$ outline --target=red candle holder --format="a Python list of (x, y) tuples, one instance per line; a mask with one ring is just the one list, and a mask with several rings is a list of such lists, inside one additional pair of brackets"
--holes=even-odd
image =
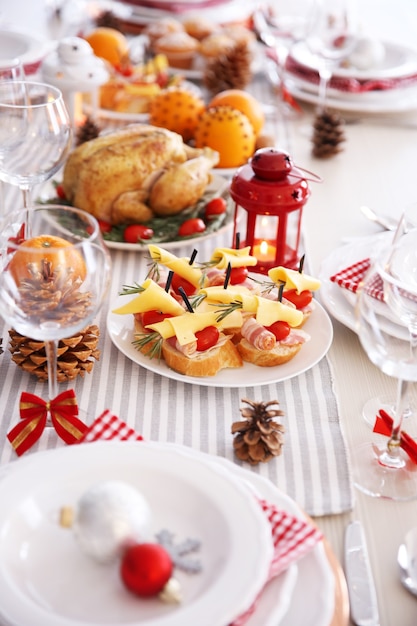
[[(299, 261), (299, 248), (302, 214), (303, 208), (310, 195), (308, 180), (321, 182), (321, 178), (312, 173), (294, 166), (288, 153), (271, 148), (264, 148), (257, 151), (249, 162), (238, 169), (231, 182), (230, 193), (235, 203), (233, 238), (233, 246), (236, 246), (237, 234), (241, 235), (239, 247), (251, 246), (250, 254), (257, 258), (258, 264), (252, 269), (256, 272), (266, 274), (271, 267), (284, 266), (297, 269)], [(306, 173), (313, 177), (307, 180)]]

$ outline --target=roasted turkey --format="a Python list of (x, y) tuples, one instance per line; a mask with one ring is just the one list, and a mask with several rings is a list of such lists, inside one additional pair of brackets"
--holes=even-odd
[(174, 215), (193, 205), (200, 199), (211, 180), (211, 169), (219, 162), (219, 153), (209, 148), (196, 149), (186, 145), (179, 134), (146, 124), (133, 124), (120, 130), (93, 139), (78, 146), (70, 155), (64, 168), (63, 183), (65, 194), (71, 204), (92, 214), (97, 218), (113, 224), (145, 222), (155, 215), (161, 216)]

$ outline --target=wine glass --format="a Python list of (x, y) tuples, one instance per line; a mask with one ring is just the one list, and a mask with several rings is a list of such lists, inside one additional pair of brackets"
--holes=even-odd
[[(396, 500), (409, 500), (417, 498), (417, 455), (415, 464), (403, 448), (406, 435), (402, 432), (404, 413), (408, 408), (408, 391), (411, 383), (417, 381), (417, 230), (413, 229), (399, 236), (377, 256), (359, 289), (356, 309), (358, 334), (362, 345), (371, 361), (387, 375), (397, 378), (397, 399), (391, 417), (393, 421), (387, 426), (390, 434), (382, 446), (371, 441), (360, 446), (353, 452), (353, 478), (356, 486), (369, 495)], [(375, 288), (379, 284), (383, 292), (383, 302), (375, 297)]]
[(55, 174), (64, 162), (71, 148), (72, 133), (70, 120), (61, 91), (47, 84), (25, 81), (7, 81), (0, 81), (0, 144), (2, 148), (0, 155), (0, 180), (19, 186), (23, 195), (23, 206), (28, 207), (31, 202), (31, 191), (36, 184), (43, 183)]
[(110, 265), (109, 254), (104, 244), (97, 221), (93, 216), (76, 208), (58, 205), (30, 206), (31, 221), (26, 223), (27, 210), (14, 211), (4, 218), (0, 225), (0, 314), (8, 324), (21, 334), (45, 343), (48, 368), (48, 395), (50, 401), (57, 396), (57, 347), (59, 340), (70, 337), (84, 329), (93, 321), (105, 299), (110, 279)]
[(274, 92), (279, 95), (276, 106), (283, 124), (284, 137), (288, 150), (290, 150), (290, 137), (288, 125), (288, 120), (299, 115), (299, 111), (294, 106), (288, 96), (288, 92), (286, 88), (286, 64), (289, 53), (293, 45), (305, 37), (308, 21), (309, 10), (312, 0), (291, 0), (291, 2), (277, 0), (269, 6), (259, 5), (253, 13), (253, 19), (254, 29), (260, 41), (266, 45), (268, 49), (272, 51), (273, 58), (267, 57), (265, 61), (265, 66), (270, 83), (274, 86)]
[[(19, 81), (25, 80), (25, 74), (23, 65), (18, 57), (7, 61), (0, 61), (0, 81), (21, 80)], [(4, 183), (0, 179), (0, 218), (5, 212), (5, 208), (4, 191), (3, 187)], [(0, 161), (5, 151), (6, 142), (0, 140)]]
[(318, 111), (323, 112), (326, 107), (327, 88), (332, 76), (335, 67), (348, 57), (353, 50), (356, 44), (355, 34), (356, 30), (356, 14), (353, 7), (353, 0), (315, 0), (310, 16), (306, 39), (307, 46), (311, 53), (317, 58), (319, 75), (318, 106)]

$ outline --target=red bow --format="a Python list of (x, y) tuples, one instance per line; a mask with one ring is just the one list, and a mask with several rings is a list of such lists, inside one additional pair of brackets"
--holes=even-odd
[(48, 412), (50, 413), (52, 424), (59, 437), (69, 444), (78, 443), (88, 427), (76, 417), (79, 415), (75, 392), (71, 389), (61, 393), (55, 398), (47, 402), (34, 394), (22, 392), (19, 405), (21, 421), (8, 433), (7, 437), (18, 455), (22, 455), (26, 451), (39, 439), (46, 425)]
[[(382, 409), (380, 409), (374, 425), (373, 432), (391, 437), (393, 430), (393, 426), (394, 422), (393, 418)], [(415, 464), (417, 464), (417, 442), (413, 439), (405, 432), (401, 430), (400, 437), (400, 446)]]

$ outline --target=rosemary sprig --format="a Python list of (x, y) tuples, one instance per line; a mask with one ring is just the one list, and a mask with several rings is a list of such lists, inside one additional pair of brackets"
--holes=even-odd
[(122, 289), (119, 293), (119, 295), (130, 295), (138, 293), (142, 293), (144, 290), (142, 286), (135, 282), (134, 285), (123, 285)]
[(158, 332), (155, 331), (150, 333), (139, 333), (135, 335), (135, 339), (132, 343), (139, 351), (143, 351), (143, 349), (149, 346), (149, 350), (146, 351), (145, 355), (151, 359), (157, 357), (161, 359), (163, 338)]
[(243, 303), (238, 301), (233, 301), (229, 303), (218, 303), (216, 306), (218, 307), (216, 321), (220, 322), (224, 319), (230, 314), (235, 311), (243, 308)]

